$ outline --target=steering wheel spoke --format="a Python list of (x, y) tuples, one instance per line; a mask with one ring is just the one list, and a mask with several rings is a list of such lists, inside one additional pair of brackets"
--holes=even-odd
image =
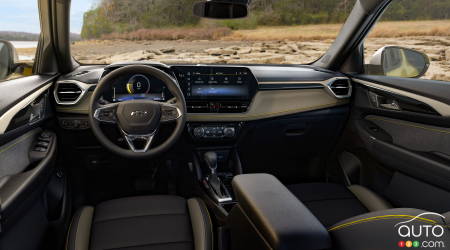
[(148, 151), (155, 136), (156, 136), (157, 130), (149, 134), (145, 135), (137, 135), (129, 134), (122, 130), (121, 131), (131, 151), (132, 151), (136, 153), (144, 153)]
[(117, 103), (112, 103), (114, 104), (110, 104), (104, 105), (98, 108), (94, 111), (94, 117), (97, 121), (107, 123), (113, 123), (113, 124), (117, 123), (117, 118), (116, 113), (118, 105)]
[(175, 105), (167, 102), (161, 104), (161, 117), (160, 122), (164, 123), (169, 122), (175, 121), (180, 118), (181, 118), (183, 114), (182, 113), (180, 109)]

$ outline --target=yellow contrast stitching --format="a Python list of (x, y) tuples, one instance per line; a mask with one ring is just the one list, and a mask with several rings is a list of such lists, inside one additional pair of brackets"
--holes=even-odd
[(424, 126), (416, 125), (408, 123), (398, 121), (394, 121), (387, 119), (375, 117), (369, 117), (366, 119), (371, 120), (377, 120), (384, 121), (395, 124), (400, 125), (412, 127), (422, 129), (446, 134), (450, 134), (450, 131), (437, 129), (433, 128), (426, 127)]
[(415, 218), (424, 222), (433, 224), (437, 224), (437, 222), (436, 221), (420, 217), (410, 216), (412, 215), (383, 215), (385, 216), (380, 216), (372, 217), (355, 221), (350, 222), (339, 225), (328, 229), (328, 231), (331, 231), (344, 228), (352, 225), (379, 220), (387, 219), (404, 218)]
[(36, 133), (30, 133), (29, 135), (25, 136), (19, 140), (4, 148), (0, 149), (0, 154), (1, 154), (16, 146), (18, 144), (22, 142), (28, 138), (34, 135)]

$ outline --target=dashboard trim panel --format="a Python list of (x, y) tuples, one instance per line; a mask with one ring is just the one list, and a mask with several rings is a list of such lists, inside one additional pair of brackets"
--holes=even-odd
[(248, 121), (264, 119), (288, 115), (304, 112), (333, 107), (348, 104), (349, 101), (345, 99), (338, 99), (330, 95), (323, 89), (298, 89), (300, 90), (284, 91), (275, 90), (269, 91), (259, 91), (256, 95), (251, 103), (247, 112), (243, 113), (187, 113), (187, 121), (206, 122), (221, 122), (244, 121)]
[[(259, 91), (256, 95), (251, 103), (247, 112), (243, 113), (186, 113), (187, 121), (209, 122), (234, 121), (250, 121), (294, 114), (328, 108), (348, 104), (348, 99), (338, 99), (331, 95), (323, 88), (321, 89), (300, 89), (288, 91), (273, 90)], [(72, 107), (64, 106), (57, 107), (58, 112), (77, 114), (88, 114), (89, 110), (89, 92), (79, 104)]]
[(291, 82), (260, 82), (259, 85), (259, 90), (261, 91), (274, 90), (286, 90), (305, 89), (321, 89), (325, 87), (322, 84), (318, 83), (311, 83)]

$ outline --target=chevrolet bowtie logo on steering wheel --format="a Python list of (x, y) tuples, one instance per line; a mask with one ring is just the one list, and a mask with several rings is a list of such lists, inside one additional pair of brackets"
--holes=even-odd
[(135, 117), (140, 118), (146, 117), (149, 113), (146, 111), (134, 111), (130, 113), (131, 117)]

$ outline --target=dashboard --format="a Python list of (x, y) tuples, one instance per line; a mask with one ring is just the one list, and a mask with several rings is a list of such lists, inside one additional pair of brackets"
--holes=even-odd
[[(309, 66), (257, 65), (169, 65), (145, 62), (129, 62), (131, 63), (91, 66), (82, 66), (75, 71), (58, 79), (54, 92), (58, 112), (68, 114), (88, 114), (89, 94), (94, 90), (100, 78), (116, 69), (130, 64), (137, 65), (142, 64), (155, 67), (172, 76), (178, 83), (186, 99), (188, 121), (207, 122), (230, 122), (249, 121), (282, 116), (323, 109), (347, 104), (351, 93), (351, 84), (348, 77), (339, 73), (314, 68)], [(136, 73), (119, 77), (111, 83), (111, 87), (102, 97), (108, 102), (118, 102), (136, 99), (147, 99), (157, 101), (168, 101), (173, 97), (162, 81), (151, 76)]]

